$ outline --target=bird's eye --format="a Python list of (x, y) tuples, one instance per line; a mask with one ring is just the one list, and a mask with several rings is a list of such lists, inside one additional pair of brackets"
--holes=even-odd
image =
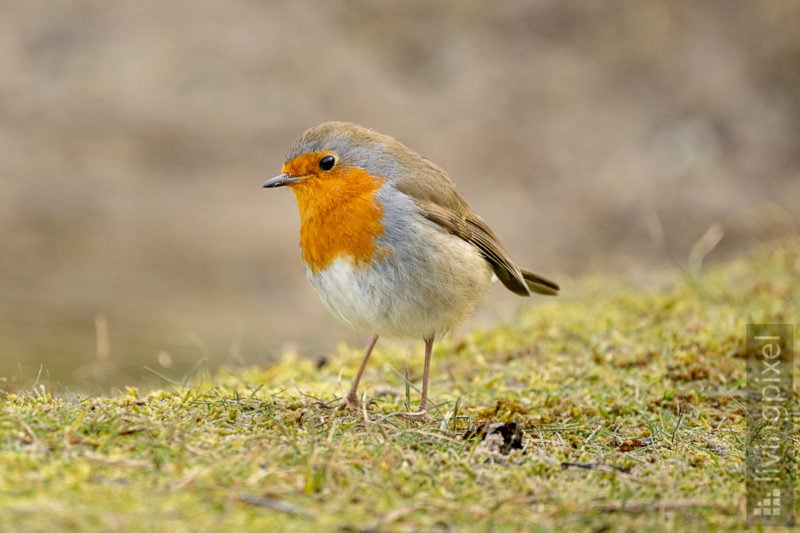
[(334, 166), (336, 159), (332, 156), (329, 155), (322, 158), (319, 162), (319, 166), (322, 170), (326, 171), (331, 169)]

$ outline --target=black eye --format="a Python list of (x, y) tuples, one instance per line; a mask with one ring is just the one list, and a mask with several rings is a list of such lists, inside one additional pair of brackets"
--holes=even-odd
[(319, 167), (325, 171), (330, 170), (334, 166), (335, 162), (335, 158), (329, 155), (322, 158), (319, 162)]

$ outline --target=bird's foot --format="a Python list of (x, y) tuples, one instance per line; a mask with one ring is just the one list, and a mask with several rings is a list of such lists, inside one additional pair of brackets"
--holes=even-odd
[(409, 412), (397, 413), (397, 415), (407, 419), (423, 423), (424, 424), (429, 424), (434, 421), (427, 415), (427, 411), (425, 409), (421, 409), (415, 412)]
[(351, 410), (359, 412), (363, 410), (364, 404), (357, 398), (356, 394), (350, 392), (345, 398), (339, 405), (337, 409), (340, 411), (344, 411)]

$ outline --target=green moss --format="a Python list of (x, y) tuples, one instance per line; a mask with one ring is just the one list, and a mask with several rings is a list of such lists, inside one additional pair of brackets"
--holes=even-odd
[[(124, 530), (173, 531), (255, 529), (507, 529), (560, 530), (739, 529), (744, 527), (743, 448), (744, 331), (747, 321), (795, 322), (800, 298), (800, 245), (789, 241), (685, 280), (666, 273), (661, 288), (627, 290), (618, 280), (589, 279), (568, 290), (565, 297), (528, 307), (511, 326), (468, 333), (462, 340), (437, 346), (433, 367), (431, 424), (421, 424), (394, 414), (405, 410), (404, 351), (388, 343), (380, 348), (364, 379), (364, 389), (373, 400), (366, 420), (361, 412), (342, 414), (330, 407), (346, 391), (361, 352), (342, 346), (322, 369), (289, 353), (271, 368), (229, 368), (195, 378), (189, 386), (146, 392), (131, 387), (109, 398), (51, 394), (39, 385), (17, 394), (2, 393), (0, 412), (0, 502), (5, 530)], [(524, 449), (501, 454), (487, 443), (463, 438), (469, 429), (486, 422), (514, 422), (525, 431)], [(562, 462), (600, 464), (596, 469), (562, 467)]]

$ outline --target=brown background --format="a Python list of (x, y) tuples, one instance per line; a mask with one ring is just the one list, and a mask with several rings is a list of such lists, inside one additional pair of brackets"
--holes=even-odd
[[(290, 192), (261, 190), (261, 183), (278, 172), (289, 143), (307, 127), (331, 119), (355, 121), (394, 136), (446, 168), (521, 263), (561, 281), (570, 299), (570, 281), (591, 271), (616, 272), (642, 285), (641, 273), (685, 264), (692, 245), (716, 222), (725, 235), (708, 260), (713, 261), (797, 230), (800, 219), (800, 3), (784, 0), (611, 2), (584, 1), (318, 2), (195, 1), (145, 2), (1, 2), (0, 8), (0, 389), (32, 383), (41, 365), (48, 385), (87, 389), (153, 380), (145, 365), (179, 379), (194, 363), (263, 363), (290, 344), (311, 357), (333, 349), (338, 339), (360, 344), (366, 336), (347, 331), (326, 314), (305, 281), (298, 255), (298, 219)], [(508, 320), (519, 305), (533, 305), (497, 288), (490, 293), (472, 325)]]

